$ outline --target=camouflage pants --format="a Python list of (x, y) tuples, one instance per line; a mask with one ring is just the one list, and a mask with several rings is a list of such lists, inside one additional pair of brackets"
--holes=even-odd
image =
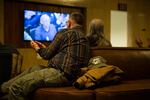
[(9, 95), (9, 100), (28, 100), (27, 98), (29, 94), (39, 87), (45, 87), (52, 86), (50, 87), (54, 86), (52, 87), (59, 86), (63, 86), (68, 85), (69, 82), (68, 81), (64, 76), (64, 74), (60, 72), (60, 71), (53, 68), (49, 68), (42, 66), (35, 66), (33, 67), (32, 67), (28, 69), (18, 76), (10, 80), (9, 81), (2, 84), (1, 88), (4, 93), (8, 93)]

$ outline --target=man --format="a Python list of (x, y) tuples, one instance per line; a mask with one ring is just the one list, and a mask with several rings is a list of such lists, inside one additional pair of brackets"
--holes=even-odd
[(35, 30), (35, 35), (34, 39), (37, 40), (41, 40), (52, 41), (56, 33), (56, 29), (54, 25), (52, 24), (51, 23), (50, 15), (49, 17), (47, 14), (43, 14), (40, 18), (40, 24)]
[(83, 17), (80, 13), (72, 13), (69, 18), (68, 23), (68, 29), (65, 29), (57, 33), (56, 37), (55, 37), (53, 42), (47, 47), (45, 49), (45, 47), (42, 43), (34, 41), (31, 41), (31, 46), (38, 52), (40, 56), (47, 60), (48, 60), (48, 67), (39, 66), (37, 67), (31, 67), (33, 68), (27, 70), (17, 77), (7, 82), (2, 85), (2, 91), (6, 93), (8, 92), (9, 94), (9, 99), (12, 100), (26, 100), (29, 93), (33, 92), (33, 91), (39, 87), (52, 86), (64, 86), (71, 85), (75, 79), (76, 79), (79, 72), (80, 72), (80, 68), (81, 68), (87, 65), (89, 58), (89, 44), (86, 39), (82, 31)]

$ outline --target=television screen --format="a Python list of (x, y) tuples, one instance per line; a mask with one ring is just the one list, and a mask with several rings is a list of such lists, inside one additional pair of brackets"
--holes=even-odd
[(69, 13), (65, 13), (51, 12), (47, 12), (31, 10), (24, 10), (24, 40), (30, 41), (29, 40), (46, 41), (51, 41), (53, 40), (55, 36), (58, 31), (67, 27), (66, 23), (69, 17)]

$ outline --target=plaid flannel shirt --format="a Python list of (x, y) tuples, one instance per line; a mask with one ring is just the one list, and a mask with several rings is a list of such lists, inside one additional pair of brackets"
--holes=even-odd
[(90, 57), (90, 47), (88, 42), (83, 33), (81, 26), (77, 26), (71, 29), (65, 29), (59, 32), (58, 32), (53, 41), (47, 48), (41, 48), (38, 52), (43, 59), (49, 60), (48, 63), (48, 67), (52, 67), (61, 71), (62, 72), (66, 73), (70, 78), (72, 78), (76, 76), (79, 71), (80, 73), (80, 68), (86, 66)]

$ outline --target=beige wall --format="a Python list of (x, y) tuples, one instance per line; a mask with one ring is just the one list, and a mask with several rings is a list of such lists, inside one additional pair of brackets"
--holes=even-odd
[[(136, 46), (135, 41), (135, 39), (140, 37), (143, 40), (145, 48), (148, 45), (146, 39), (149, 38), (150, 38), (150, 20), (148, 19), (150, 16), (150, 0), (129, 0), (128, 5), (128, 31), (129, 37), (128, 39), (130, 42), (129, 46)], [(144, 32), (141, 31), (142, 29), (146, 29), (146, 31)]]
[[(118, 0), (22, 0), (24, 1), (41, 2), (41, 3), (54, 4), (62, 5), (75, 6), (86, 7), (87, 9), (87, 25), (91, 19), (96, 18), (100, 18), (104, 20), (105, 29), (104, 30), (105, 33), (107, 38), (110, 39), (110, 10), (117, 10), (117, 8)], [(127, 3), (128, 7), (128, 43), (129, 41), (128, 45), (131, 46), (136, 46), (134, 41), (136, 36), (139, 34), (140, 34), (142, 28), (146, 28), (146, 32), (145, 32), (143, 37), (147, 37), (150, 36), (150, 20), (147, 18), (150, 18), (150, 0), (119, 0)], [(38, 59), (36, 54), (33, 49), (19, 48), (21, 49), (17, 49), (21, 52), (20, 53), (24, 56), (23, 67), (22, 71), (23, 70), (27, 67), (31, 66), (35, 64), (44, 64), (45, 66), (46, 62), (44, 60)], [(0, 16), (0, 41), (3, 41), (4, 39), (3, 32), (4, 28), (3, 21), (3, 14), (2, 12), (2, 16)], [(0, 1), (0, 11), (3, 12), (3, 1), (1, 0)]]

